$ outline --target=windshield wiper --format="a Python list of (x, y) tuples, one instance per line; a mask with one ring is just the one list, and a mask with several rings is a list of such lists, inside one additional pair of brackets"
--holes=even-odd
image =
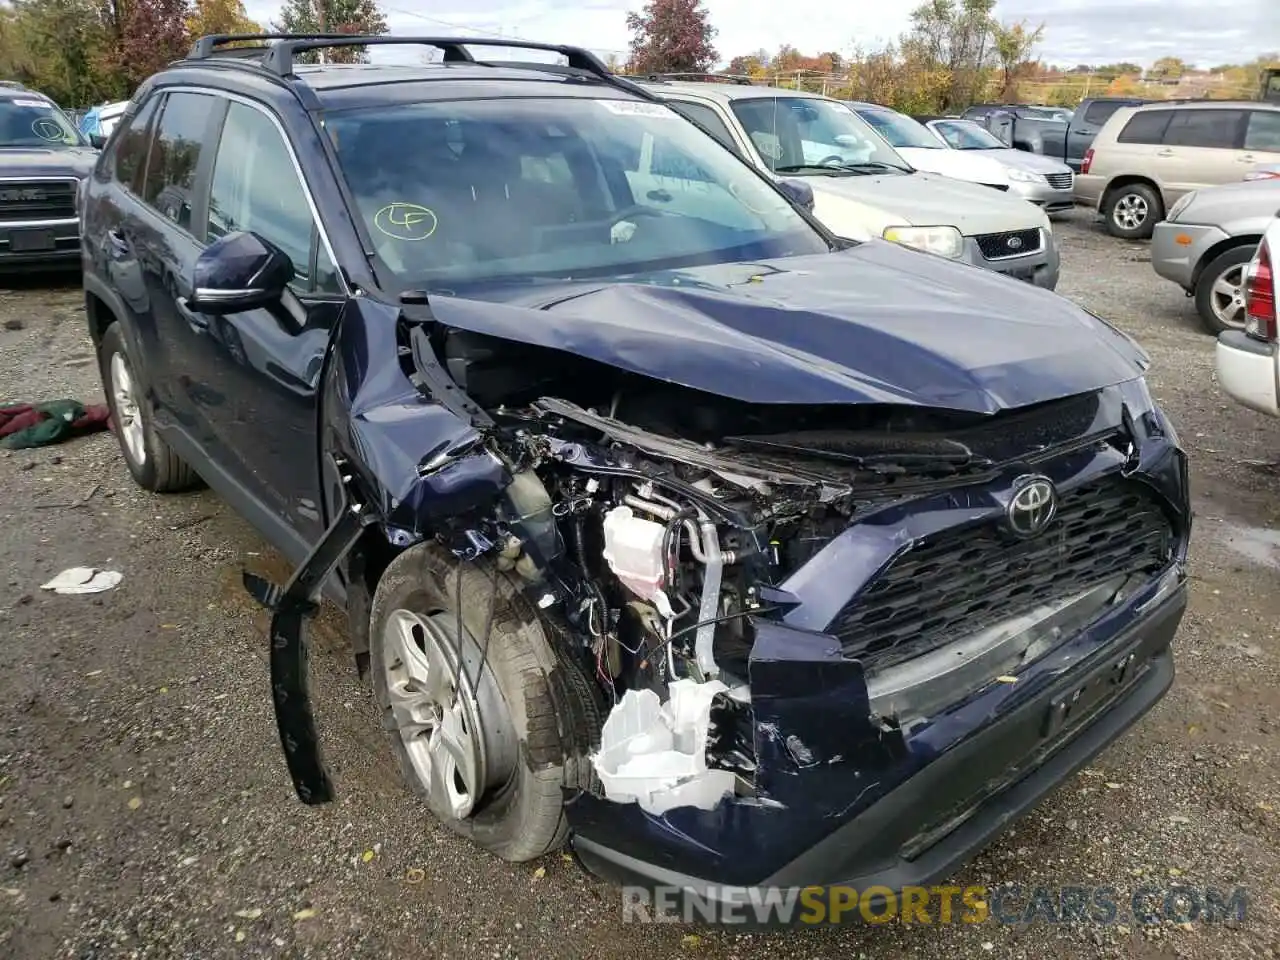
[(845, 165), (794, 164), (774, 167), (772, 172), (779, 173), (792, 173), (806, 171), (810, 171), (824, 175), (833, 176), (850, 175), (858, 171), (848, 170)]
[(892, 170), (904, 173), (911, 173), (915, 171), (911, 168), (889, 163), (870, 161), (862, 162), (842, 163), (839, 169), (857, 172), (883, 170)]

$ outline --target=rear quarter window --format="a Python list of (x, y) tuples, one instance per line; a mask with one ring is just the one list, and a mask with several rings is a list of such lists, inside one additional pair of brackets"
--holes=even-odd
[(1229, 149), (1238, 147), (1242, 141), (1245, 113), (1241, 109), (1187, 109), (1175, 111), (1166, 131), (1164, 142), (1172, 146)]

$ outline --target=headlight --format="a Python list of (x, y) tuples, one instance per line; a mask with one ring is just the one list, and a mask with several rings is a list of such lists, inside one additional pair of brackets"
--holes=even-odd
[(923, 251), (949, 258), (959, 258), (963, 253), (964, 247), (963, 237), (956, 228), (948, 226), (915, 227), (911, 226), (892, 226), (885, 229), (882, 235), (884, 239)]
[(1167, 221), (1172, 222), (1176, 221), (1180, 215), (1186, 211), (1196, 197), (1196, 191), (1191, 191), (1180, 198), (1169, 211), (1166, 217)]
[(1031, 183), (1045, 183), (1047, 179), (1042, 175), (1029, 171), (1016, 168), (1008, 168), (1007, 173), (1009, 179), (1016, 182)]

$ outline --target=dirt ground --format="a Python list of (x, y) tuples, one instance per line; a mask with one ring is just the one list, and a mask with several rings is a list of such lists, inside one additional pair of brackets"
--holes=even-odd
[[(1061, 292), (1134, 334), (1154, 356), (1153, 390), (1176, 424), (1192, 459), (1197, 518), (1192, 551), (1192, 602), (1178, 638), (1176, 687), (1143, 722), (961, 873), (957, 884), (1119, 887), (1121, 901), (1142, 884), (1248, 889), (1248, 916), (1243, 921), (1140, 924), (1122, 913), (1117, 922), (849, 927), (766, 933), (622, 923), (622, 896), (560, 855), (518, 868), (499, 863), (438, 828), (399, 785), (390, 754), (330, 614), (319, 629), (314, 674), (322, 734), (341, 801), (311, 810), (296, 802), (284, 770), (267, 693), (265, 620), (238, 585), (242, 566), (285, 573), (248, 526), (208, 492), (156, 498), (135, 489), (108, 433), (34, 451), (0, 453), (0, 955), (15, 958), (320, 956), (581, 957), (829, 958), (950, 957), (1276, 957), (1280, 952), (1280, 763), (1280, 656), (1276, 644), (1280, 589), (1280, 425), (1227, 402), (1213, 381), (1213, 340), (1198, 328), (1190, 300), (1151, 272), (1146, 246), (1112, 240), (1080, 213), (1057, 228), (1064, 247)], [(5, 282), (0, 298), (0, 400), (102, 399), (76, 283)], [(97, 596), (55, 596), (39, 586), (63, 568), (82, 565), (120, 570), (122, 585)]]

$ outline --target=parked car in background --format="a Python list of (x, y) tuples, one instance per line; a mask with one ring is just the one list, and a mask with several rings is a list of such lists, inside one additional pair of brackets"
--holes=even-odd
[(1011, 178), (1007, 168), (991, 159), (975, 155), (957, 153), (949, 149), (936, 135), (914, 119), (889, 108), (862, 102), (846, 102), (859, 116), (893, 147), (895, 151), (915, 169), (971, 182), (1006, 192), (1011, 190)]
[[(854, 239), (880, 237), (1053, 289), (1059, 278), (1059, 251), (1047, 214), (1025, 201), (973, 183), (916, 170), (846, 104), (818, 94), (733, 83), (644, 80), (641, 84), (739, 155), (774, 177), (797, 178), (812, 186), (815, 215), (836, 234)], [(678, 160), (663, 158), (664, 165)]]
[(1219, 334), (1216, 346), (1215, 363), (1218, 382), (1226, 394), (1244, 406), (1272, 416), (1280, 416), (1280, 289), (1276, 274), (1280, 264), (1280, 210), (1268, 226), (1243, 274), (1244, 328), (1226, 330)]
[(986, 104), (968, 108), (961, 117), (978, 121), (1003, 141), (1016, 149), (1047, 156), (1065, 163), (1075, 172), (1079, 173), (1088, 149), (1094, 138), (1114, 112), (1124, 106), (1146, 102), (1141, 98), (1085, 98), (1066, 120), (1045, 113), (1043, 108)]
[(1237, 183), (1256, 166), (1280, 163), (1280, 105), (1253, 101), (1218, 101), (1204, 100), (1154, 103), (1118, 110), (1093, 142), (1075, 186), (1077, 202), (1093, 207), (1105, 220), (1110, 234), (1129, 239), (1146, 239), (1177, 200), (1190, 191), (1221, 184)]
[(53, 100), (39, 93), (22, 87), (0, 86), (0, 270), (44, 268), (75, 268), (80, 256), (76, 197), (81, 182), (90, 172), (98, 155)]
[(101, 146), (110, 135), (119, 119), (124, 113), (129, 101), (118, 101), (93, 107), (88, 110), (79, 125), (81, 132), (94, 144)]
[(1197, 311), (1206, 329), (1215, 334), (1228, 329), (1243, 329), (1245, 321), (1243, 277), (1262, 236), (1280, 208), (1280, 179), (1223, 185), (1185, 194), (1154, 229), (1151, 246), (1152, 266), (1157, 274), (1176, 283), (1195, 299)]
[[(295, 566), (287, 588), (246, 573), (245, 587), (270, 612), (269, 697), (294, 794), (311, 807), (336, 800), (311, 702), (307, 630), (323, 592), (345, 611), (353, 663), (368, 668), (370, 709), (421, 812), (504, 862), (528, 862), (569, 845), (588, 868), (621, 882), (717, 900), (744, 918), (742, 892), (847, 884), (895, 891), (943, 881), (1108, 747), (1167, 693), (1176, 673), (1172, 645), (1185, 611), (1191, 514), (1187, 458), (1144, 378), (1151, 360), (1130, 337), (1061, 296), (891, 243), (840, 241), (784, 197), (774, 181), (585, 50), (499, 40), (356, 36), (288, 39), (223, 58), (213, 37), (143, 84), (83, 194), (85, 314), (125, 466), (141, 489), (161, 494), (206, 483)], [(758, 134), (754, 108), (782, 111), (833, 154), (864, 149), (840, 104), (776, 99), (738, 104)], [(397, 66), (297, 63), (325, 47), (417, 44), (440, 48), (440, 59)], [(639, 165), (655, 154), (672, 170), (663, 189)], [(783, 156), (800, 156), (798, 132), (776, 126)], [(210, 763), (204, 740), (191, 746), (191, 764)], [(530, 47), (568, 63), (531, 63)]]
[(977, 156), (1000, 164), (1005, 168), (1010, 181), (1009, 192), (1041, 207), (1050, 215), (1074, 209), (1073, 171), (1064, 163), (1042, 155), (1014, 149), (1005, 144), (983, 126), (972, 120), (935, 117), (917, 117), (916, 119), (953, 152), (968, 156)]

